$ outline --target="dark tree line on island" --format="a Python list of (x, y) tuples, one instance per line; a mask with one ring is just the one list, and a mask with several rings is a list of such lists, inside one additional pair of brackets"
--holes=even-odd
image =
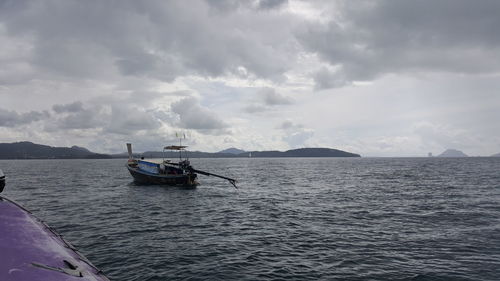
[[(110, 154), (105, 154), (95, 153), (85, 148), (77, 146), (67, 147), (55, 147), (24, 141), (23, 142), (7, 143), (0, 143), (0, 159), (101, 159), (124, 158), (128, 157), (128, 153)], [(362, 157), (358, 154), (352, 153), (340, 150), (327, 148), (303, 148), (284, 151), (244, 151), (240, 149), (230, 148), (222, 151), (213, 153), (209, 152), (189, 151), (187, 155), (191, 158), (245, 158), (250, 157), (255, 158), (292, 157)], [(134, 153), (134, 157), (159, 158), (163, 158), (163, 152), (159, 151), (147, 151), (142, 153)], [(467, 155), (460, 151), (452, 149), (448, 149), (436, 157), (467, 157)], [(177, 154), (167, 153), (167, 157), (172, 158), (176, 158)], [(490, 156), (493, 157), (500, 157), (500, 153)]]
[[(125, 153), (115, 154), (101, 154), (92, 152), (85, 148), (76, 146), (68, 147), (53, 147), (45, 145), (35, 144), (31, 142), (23, 141), (25, 142), (7, 143), (0, 143), (0, 159), (99, 159), (126, 158), (129, 156)], [(284, 151), (244, 151), (236, 149), (230, 149), (219, 152), (212, 153), (208, 152), (192, 151), (188, 152), (189, 158), (240, 158), (253, 157), (257, 158), (266, 157), (361, 157), (360, 155), (335, 149), (325, 148), (302, 148)], [(164, 157), (162, 151), (148, 151), (143, 153), (135, 154), (137, 157), (158, 158)], [(168, 157), (176, 157), (176, 154), (167, 154)]]

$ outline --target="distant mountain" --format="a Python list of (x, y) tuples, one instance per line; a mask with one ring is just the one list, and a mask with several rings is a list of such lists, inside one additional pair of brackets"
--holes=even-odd
[(498, 154), (491, 155), (491, 157), (500, 157), (500, 153), (496, 153)]
[(72, 149), (81, 151), (85, 153), (93, 153), (87, 149), (83, 147), (80, 147), (75, 145), (70, 148)]
[[(94, 153), (85, 148), (76, 146), (68, 147), (55, 147), (24, 141), (25, 142), (7, 143), (0, 143), (0, 159), (76, 159), (127, 158), (129, 154), (123, 153), (110, 155)], [(360, 155), (335, 149), (325, 148), (304, 148), (285, 151), (258, 151), (246, 152), (242, 150), (234, 148), (230, 148), (216, 153), (193, 151), (186, 152), (190, 158), (247, 158), (251, 152), (252, 157), (346, 157), (360, 157)], [(134, 153), (134, 157), (159, 158), (163, 158), (163, 152), (159, 151), (147, 151), (143, 153)], [(178, 153), (167, 152), (165, 156), (169, 158), (178, 158)]]
[[(214, 153), (195, 151), (190, 151), (186, 154), (191, 158), (248, 158), (250, 153), (252, 158), (267, 157), (361, 157), (360, 155), (335, 149), (325, 148), (303, 148), (290, 150), (284, 152), (280, 151), (259, 151), (243, 152), (238, 154), (218, 152)], [(162, 158), (164, 153), (157, 151), (148, 151), (140, 154), (134, 153), (134, 155), (139, 155), (148, 158)], [(167, 152), (165, 157), (172, 158), (178, 157), (178, 153)], [(125, 154), (117, 154), (112, 157), (119, 158), (125, 158)]]
[(447, 149), (442, 153), (437, 156), (438, 157), (468, 157), (468, 155), (467, 155), (461, 151), (453, 149)]
[[(276, 151), (252, 151), (251, 153), (252, 157), (361, 157), (360, 155), (335, 149), (325, 148), (303, 148), (290, 150), (284, 152)], [(248, 153), (243, 153), (238, 156), (244, 157), (248, 157)]]
[(0, 159), (90, 159), (111, 158), (110, 155), (94, 153), (85, 148), (76, 146), (70, 147), (54, 147), (32, 143), (27, 141), (11, 143), (0, 143)]
[(245, 153), (246, 151), (236, 148), (230, 148), (223, 150), (218, 152), (218, 153), (222, 153), (237, 154)]

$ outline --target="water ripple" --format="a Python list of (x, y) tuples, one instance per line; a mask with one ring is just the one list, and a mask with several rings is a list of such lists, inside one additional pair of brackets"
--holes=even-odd
[(202, 185), (195, 189), (170, 188), (134, 185), (121, 160), (46, 160), (0, 161), (0, 166), (8, 177), (6, 195), (24, 205), (62, 234), (113, 280), (346, 280), (500, 280), (500, 160), (495, 158), (441, 159), (435, 158), (393, 159), (192, 159), (193, 164), (198, 168), (226, 174), (239, 179), (239, 191), (217, 178), (199, 176)]

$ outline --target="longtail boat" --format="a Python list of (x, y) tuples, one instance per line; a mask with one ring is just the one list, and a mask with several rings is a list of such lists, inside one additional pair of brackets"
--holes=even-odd
[[(163, 159), (160, 161), (156, 160), (145, 160), (142, 156), (140, 159), (134, 158), (132, 151), (132, 145), (128, 142), (127, 147), (129, 157), (126, 166), (133, 178), (135, 182), (142, 184), (155, 184), (190, 187), (194, 187), (199, 184), (197, 180), (197, 174), (216, 177), (224, 179), (230, 182), (233, 186), (237, 188), (235, 179), (200, 170), (194, 169), (191, 165), (186, 150), (187, 146), (179, 145), (171, 145), (163, 148)], [(165, 157), (167, 151), (177, 151), (179, 154), (179, 161), (176, 162)]]

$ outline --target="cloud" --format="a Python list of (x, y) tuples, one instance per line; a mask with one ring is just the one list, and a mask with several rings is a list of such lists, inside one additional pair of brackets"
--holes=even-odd
[(260, 0), (258, 3), (258, 7), (261, 9), (272, 9), (279, 8), (288, 3), (288, 0)]
[(321, 69), (314, 73), (313, 77), (315, 84), (315, 90), (320, 90), (333, 88), (337, 88), (345, 86), (351, 84), (346, 78), (343, 74), (341, 70), (333, 71), (323, 66)]
[(337, 87), (356, 81), (372, 80), (389, 73), (438, 72), (464, 73), (469, 74), (496, 73), (500, 72), (500, 61), (490, 59), (500, 52), (500, 36), (497, 30), (500, 20), (496, 12), (500, 9), (500, 2), (492, 1), (483, 1), (479, 3), (467, 1), (396, 1), (379, 0), (381, 1), (341, 1), (331, 5), (333, 19), (326, 23), (314, 22), (295, 34), (304, 47), (311, 52), (318, 54), (321, 59), (333, 66), (338, 67), (339, 71), (334, 73), (322, 70), (314, 75), (317, 89)]
[(421, 138), (423, 144), (430, 149), (435, 149), (433, 150), (452, 148), (480, 147), (484, 141), (481, 141), (476, 138), (474, 133), (468, 130), (455, 128), (447, 125), (431, 123), (429, 122), (419, 122), (413, 126), (414, 133)]
[[(289, 146), (321, 145), (355, 147), (350, 143), (357, 142), (356, 151), (370, 150), (371, 155), (398, 155), (421, 154), (455, 139), (478, 147), (475, 151), (485, 155), (497, 153), (499, 133), (498, 117), (500, 60), (494, 60), (500, 52), (498, 3), (493, 1), (475, 2), (461, 0), (451, 1), (354, 1), (250, 0), (134, 1), (130, 0), (93, 2), (73, 0), (25, 1), (0, 1), (0, 99), (2, 103), (0, 122), (2, 136), (7, 140), (34, 139), (54, 145), (90, 144), (102, 152), (128, 140), (145, 147), (159, 143), (144, 138), (164, 138), (180, 128), (192, 134), (196, 149), (219, 149), (229, 134), (238, 143), (261, 149), (283, 149)], [(438, 128), (413, 130), (411, 125), (423, 121), (444, 126)], [(313, 90), (322, 91), (320, 96), (314, 95)], [(298, 112), (301, 119), (292, 120)], [(439, 130), (448, 132), (440, 137)], [(332, 91), (336, 95), (322, 95)]]
[[(57, 114), (53, 116), (54, 120), (45, 125), (46, 131), (73, 130), (97, 130), (105, 134), (134, 135), (141, 131), (151, 132), (160, 128), (163, 123), (161, 119), (163, 112), (158, 109), (145, 109), (139, 102), (135, 103), (137, 92), (121, 99), (111, 99), (112, 102), (103, 102), (84, 103), (80, 101), (67, 104), (57, 104), (52, 107)], [(156, 92), (146, 92), (141, 96), (146, 99), (157, 97), (160, 94)], [(164, 121), (169, 121), (167, 117)]]
[[(289, 20), (286, 16), (276, 13), (260, 16), (251, 5), (230, 1), (152, 1), (138, 4), (134, 1), (106, 2), (95, 5), (78, 1), (60, 1), (40, 2), (3, 2), (0, 11), (0, 25), (4, 26), (8, 35), (29, 43), (34, 47), (29, 49), (28, 62), (37, 70), (36, 75), (44, 77), (71, 78), (100, 80), (115, 79), (125, 76), (141, 77), (170, 82), (179, 77), (193, 74), (208, 77), (215, 77), (238, 72), (238, 67), (243, 67), (255, 76), (267, 79), (281, 79), (283, 74), (287, 70), (291, 53), (284, 50), (291, 43), (287, 41), (269, 41), (271, 37), (282, 38), (284, 34), (291, 34), (291, 28), (282, 24)], [(262, 1), (258, 5), (261, 9), (277, 8), (287, 1)], [(222, 7), (232, 7), (223, 15), (213, 12), (213, 8), (217, 9)], [(276, 28), (268, 28), (271, 23), (282, 27)]]
[(25, 113), (20, 114), (15, 111), (11, 111), (0, 108), (0, 127), (14, 127), (27, 124), (41, 120), (50, 116), (50, 115), (47, 111), (42, 112), (32, 111)]
[(269, 111), (278, 106), (290, 105), (294, 103), (294, 100), (291, 98), (276, 92), (277, 91), (273, 88), (268, 87), (264, 87), (259, 89), (256, 93), (256, 97), (249, 101), (251, 103), (244, 106), (243, 110), (248, 113), (255, 113)]
[(291, 147), (294, 148), (303, 147), (307, 146), (307, 141), (312, 138), (314, 134), (314, 130), (306, 128), (304, 125), (295, 123), (290, 120), (285, 120), (275, 128), (282, 130), (285, 135), (281, 138)]
[(111, 115), (109, 118), (109, 122), (104, 129), (107, 132), (111, 133), (127, 135), (131, 135), (135, 134), (139, 131), (144, 131), (148, 132), (153, 131), (161, 127), (161, 122), (155, 118), (154, 114), (145, 110), (131, 107), (126, 108), (118, 107), (112, 107)]
[(198, 131), (202, 133), (217, 134), (222, 134), (226, 131), (221, 130), (227, 128), (228, 124), (219, 118), (215, 113), (211, 111), (207, 108), (200, 105), (199, 100), (193, 97), (185, 98), (172, 104), (171, 107), (172, 112), (178, 114), (179, 118), (178, 125), (182, 128), (189, 129), (193, 129)]
[(286, 120), (281, 123), (281, 124), (277, 126), (278, 129), (287, 130), (291, 130), (302, 129), (304, 126), (300, 124), (296, 124), (294, 123), (290, 120)]
[(75, 102), (70, 104), (66, 104), (62, 105), (58, 104), (53, 105), (52, 109), (57, 113), (72, 112), (78, 112), (83, 110), (83, 105), (81, 101), (77, 101)]
[(248, 113), (255, 113), (264, 112), (268, 110), (268, 108), (264, 106), (255, 104), (251, 104), (244, 107), (243, 110)]
[(282, 105), (288, 105), (293, 103), (293, 100), (290, 98), (276, 92), (275, 89), (271, 88), (263, 88), (260, 92), (260, 94), (265, 105), (271, 106)]
[(49, 131), (80, 129), (95, 129), (104, 127), (108, 122), (110, 116), (103, 106), (97, 105), (92, 105), (84, 107), (83, 103), (79, 101), (67, 104), (56, 104), (52, 106), (52, 108), (56, 114), (53, 121), (45, 125), (45, 129)]
[(291, 133), (283, 137), (283, 140), (290, 145), (290, 147), (294, 148), (298, 148), (306, 146), (306, 141), (313, 137), (314, 133), (313, 131), (309, 130), (306, 131), (302, 131)]
[(212, 9), (215, 9), (220, 12), (226, 13), (230, 12), (234, 12), (239, 9), (263, 10), (267, 10), (278, 9), (282, 7), (288, 3), (288, 0), (264, 0), (250, 1), (228, 0), (206, 0), (206, 1)]

